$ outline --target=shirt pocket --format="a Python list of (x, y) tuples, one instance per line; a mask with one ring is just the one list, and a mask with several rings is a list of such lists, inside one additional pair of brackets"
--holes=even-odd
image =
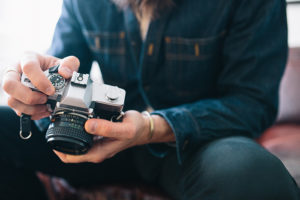
[(103, 77), (104, 81), (108, 84), (120, 85), (120, 82), (125, 84), (125, 82), (127, 79), (128, 69), (125, 68), (126, 64), (126, 46), (125, 33), (124, 31), (114, 32), (92, 31), (84, 31), (84, 34), (87, 40), (89, 47), (95, 58), (99, 63)]
[(165, 69), (165, 78), (167, 89), (179, 97), (205, 97), (210, 94), (216, 82), (222, 46), (222, 39), (225, 31), (215, 36), (203, 38), (193, 38), (173, 37), (165, 36), (165, 61), (164, 65)]

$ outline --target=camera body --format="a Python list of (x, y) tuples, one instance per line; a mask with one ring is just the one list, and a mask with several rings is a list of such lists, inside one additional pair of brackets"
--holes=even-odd
[[(61, 75), (58, 74), (58, 66), (55, 66), (44, 72), (54, 87), (56, 91), (54, 95), (48, 97), (47, 106), (52, 109), (51, 122), (46, 133), (46, 139), (48, 144), (55, 150), (65, 153), (75, 155), (85, 154), (90, 148), (93, 142), (93, 136), (85, 131), (84, 125), (87, 120), (91, 118), (99, 118), (114, 121), (119, 121), (122, 117), (122, 112), (125, 100), (126, 91), (115, 86), (108, 85), (103, 83), (93, 82), (90, 78), (88, 74), (73, 72), (72, 78), (69, 80), (64, 79)], [(33, 90), (38, 91), (28, 78), (23, 74), (21, 78), (22, 83)]]

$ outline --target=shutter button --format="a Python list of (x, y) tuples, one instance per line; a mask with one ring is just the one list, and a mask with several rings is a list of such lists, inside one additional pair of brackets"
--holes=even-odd
[(111, 102), (116, 101), (119, 97), (119, 92), (117, 87), (113, 87), (112, 89), (111, 87), (109, 91), (107, 91), (106, 96), (107, 100)]

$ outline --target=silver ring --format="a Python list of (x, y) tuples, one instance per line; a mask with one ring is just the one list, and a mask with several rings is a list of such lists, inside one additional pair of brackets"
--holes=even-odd
[(21, 74), (18, 70), (14, 69), (9, 69), (5, 70), (4, 74), (5, 72), (5, 74), (9, 72), (16, 72), (20, 77), (21, 75)]
[(22, 130), (21, 132), (20, 130), (19, 135), (21, 138), (21, 139), (26, 140), (30, 139), (32, 135), (32, 132), (30, 131), (28, 136), (24, 137), (23, 134)]

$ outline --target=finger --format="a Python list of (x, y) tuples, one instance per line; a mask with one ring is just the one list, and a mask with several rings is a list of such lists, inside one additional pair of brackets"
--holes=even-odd
[(99, 163), (107, 159), (112, 157), (123, 149), (124, 143), (123, 141), (115, 140), (113, 141), (105, 142), (101, 142), (95, 143), (91, 149), (85, 154), (83, 155), (73, 155), (65, 154), (61, 152), (54, 150), (55, 154), (65, 163), (79, 163), (86, 162)]
[(60, 61), (60, 66), (58, 70), (61, 75), (66, 79), (71, 78), (74, 71), (78, 71), (78, 70), (80, 63), (78, 58), (74, 56), (70, 56), (66, 57)]
[(6, 93), (12, 97), (24, 103), (25, 104), (31, 105), (38, 104), (42, 104), (46, 103), (47, 99), (47, 96), (39, 92), (35, 92), (33, 91), (29, 88), (23, 85), (20, 81), (20, 75), (13, 71), (9, 71), (4, 75), (3, 84), (3, 88)]
[[(31, 120), (37, 120), (48, 117), (51, 115), (51, 112), (48, 112), (47, 110), (47, 112), (34, 115), (31, 116)], [(14, 109), (13, 109), (19, 117), (20, 115), (21, 117), (22, 113)]]
[(53, 151), (59, 158), (62, 162), (67, 163), (77, 163), (88, 162), (88, 159), (83, 155), (73, 155), (67, 154), (54, 150)]
[(21, 60), (20, 65), (23, 72), (31, 81), (34, 86), (39, 90), (44, 93), (48, 95), (53, 95), (55, 91), (55, 89), (44, 73), (43, 70), (48, 68), (51, 66), (45, 66), (46, 64), (53, 63), (54, 63), (60, 60), (59, 59), (54, 57), (48, 56), (44, 56), (37, 54), (31, 53), (27, 53)]
[(42, 113), (48, 112), (47, 107), (46, 105), (27, 105), (15, 99), (10, 97), (7, 102), (8, 106), (9, 106), (20, 113), (24, 113), (28, 115), (34, 115)]
[(107, 120), (99, 119), (89, 119), (85, 124), (85, 128), (87, 132), (92, 134), (111, 138), (122, 139), (129, 139), (133, 137), (135, 132), (135, 128), (131, 123), (121, 122), (123, 123), (117, 122), (112, 122)]
[(107, 159), (111, 158), (117, 154), (118, 153), (127, 148), (127, 142), (121, 141), (123, 140), (112, 140), (106, 141), (102, 139), (97, 142), (95, 142), (93, 146), (85, 155), (86, 162), (98, 163), (102, 162)]
[(51, 115), (51, 112), (45, 111), (47, 112), (36, 114), (37, 115), (32, 115), (31, 118), (33, 120), (37, 120), (48, 117)]

